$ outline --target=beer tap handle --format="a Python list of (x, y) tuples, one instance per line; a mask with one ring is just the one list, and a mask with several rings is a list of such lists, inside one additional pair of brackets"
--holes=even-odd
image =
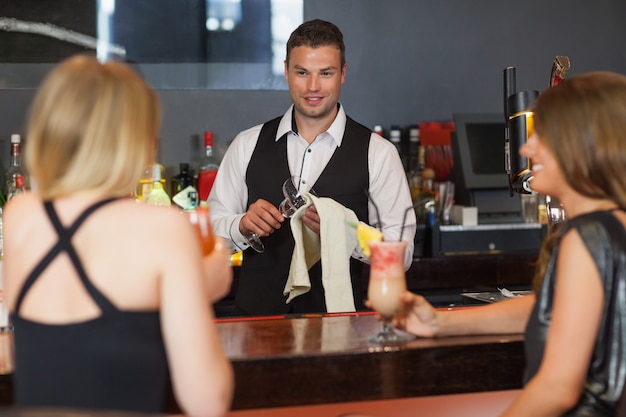
[(553, 62), (550, 78), (550, 82), (549, 86), (553, 87), (557, 85), (564, 80), (570, 68), (570, 59), (566, 56), (556, 56)]
[[(566, 56), (556, 56), (553, 62), (550, 78), (550, 87), (554, 87), (564, 80), (570, 68), (570, 59)], [(546, 204), (548, 216), (548, 226), (551, 230), (556, 223), (559, 223), (565, 220), (566, 216), (565, 212), (558, 199), (551, 196), (546, 196)]]

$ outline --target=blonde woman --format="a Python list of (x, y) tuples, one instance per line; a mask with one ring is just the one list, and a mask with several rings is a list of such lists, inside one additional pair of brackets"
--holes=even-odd
[(128, 197), (154, 152), (160, 123), (160, 104), (154, 91), (129, 67), (121, 63), (100, 63), (90, 56), (75, 56), (59, 64), (44, 81), (34, 100), (28, 122), (25, 158), (34, 189), (11, 200), (4, 211), (5, 276), (6, 297), (14, 326), (16, 363), (15, 384), (16, 406), (46, 406), (165, 413), (170, 380), (180, 408), (190, 416), (221, 416), (229, 409), (233, 390), (232, 368), (223, 351), (213, 320), (211, 303), (227, 291), (232, 277), (227, 250), (218, 248), (209, 256), (203, 259), (193, 231), (186, 219), (175, 210), (136, 203)]

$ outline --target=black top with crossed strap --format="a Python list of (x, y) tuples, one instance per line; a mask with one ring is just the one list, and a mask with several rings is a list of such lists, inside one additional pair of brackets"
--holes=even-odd
[[(20, 406), (46, 406), (100, 409), (161, 413), (167, 411), (167, 403), (170, 393), (168, 366), (161, 331), (158, 311), (121, 311), (98, 290), (90, 280), (72, 243), (72, 237), (89, 215), (99, 208), (116, 200), (106, 199), (90, 206), (67, 228), (62, 225), (51, 201), (44, 203), (45, 209), (58, 235), (59, 239), (32, 271), (20, 291), (12, 317), (14, 328), (15, 354), (15, 384), (16, 404)], [(101, 310), (101, 315), (96, 318), (82, 322), (63, 324), (46, 324), (23, 318), (20, 314), (21, 305), (28, 291), (54, 259), (61, 253), (67, 254), (88, 294)]]

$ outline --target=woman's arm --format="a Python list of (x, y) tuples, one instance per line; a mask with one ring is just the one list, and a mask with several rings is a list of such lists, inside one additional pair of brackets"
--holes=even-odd
[(598, 271), (578, 232), (572, 230), (565, 235), (562, 241), (557, 264), (556, 286), (552, 317), (542, 362), (537, 374), (529, 382), (520, 395), (501, 417), (524, 416), (560, 416), (567, 410), (575, 406), (580, 397), (589, 367), (601, 319), (604, 301), (604, 290)]
[(199, 246), (191, 228), (184, 224), (185, 220), (183, 216), (179, 216), (180, 222), (165, 234), (171, 251), (163, 261), (161, 284), (161, 319), (166, 348), (176, 397), (183, 411), (189, 416), (221, 416), (230, 408), (234, 387), (232, 367), (224, 352), (213, 318), (212, 301), (220, 297), (224, 288), (230, 285), (232, 273), (228, 265), (229, 253), (225, 248), (217, 249), (205, 259), (201, 259)]
[(208, 256), (203, 257), (202, 262), (203, 277), (207, 290), (207, 295), (211, 303), (218, 301), (229, 293), (232, 283), (233, 272), (230, 263), (231, 251), (225, 243), (224, 239), (220, 238), (219, 236), (215, 236), (215, 243), (213, 252)]
[(416, 335), (426, 337), (434, 337), (476, 334), (505, 334), (522, 333), (524, 330), (534, 304), (535, 296), (531, 295), (506, 300), (484, 306), (458, 310), (443, 311), (437, 310), (423, 297), (406, 291), (401, 297), (404, 304), (404, 312), (397, 317), (395, 324), (398, 327)]

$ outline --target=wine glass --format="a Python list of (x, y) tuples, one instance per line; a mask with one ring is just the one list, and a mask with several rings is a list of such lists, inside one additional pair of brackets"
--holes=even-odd
[(263, 253), (265, 249), (264, 245), (260, 239), (260, 236), (254, 232), (250, 231), (248, 234), (244, 235), (244, 237), (248, 243), (255, 251), (259, 253)]
[(188, 219), (193, 226), (201, 248), (203, 256), (209, 255), (213, 251), (215, 244), (215, 237), (213, 233), (210, 218), (210, 211), (208, 206), (200, 206), (194, 210), (185, 212)]
[[(279, 210), (285, 218), (290, 218), (297, 210), (299, 208), (307, 203), (307, 201), (304, 196), (300, 193), (296, 184), (300, 184), (300, 178), (296, 176), (292, 176), (283, 182), (282, 191), (285, 198), (279, 205)], [(263, 254), (265, 248), (258, 234), (250, 232), (244, 236), (249, 245), (256, 251)], [(313, 190), (309, 191), (314, 194)]]
[(404, 266), (404, 259), (407, 245), (406, 241), (393, 242), (385, 241), (369, 241), (371, 255), (370, 276), (368, 288), (368, 299), (372, 306), (381, 316), (383, 323), (382, 330), (368, 339), (372, 342), (386, 344), (400, 343), (411, 339), (410, 335), (397, 333), (391, 325), (391, 321), (401, 307), (400, 295), (406, 290), (406, 284)]
[[(297, 176), (292, 176), (283, 183), (282, 189), (285, 199), (280, 203), (279, 208), (280, 212), (285, 218), (289, 218), (301, 207), (307, 204), (307, 200), (303, 194), (298, 189), (301, 179)], [(310, 192), (314, 194), (312, 189)]]

